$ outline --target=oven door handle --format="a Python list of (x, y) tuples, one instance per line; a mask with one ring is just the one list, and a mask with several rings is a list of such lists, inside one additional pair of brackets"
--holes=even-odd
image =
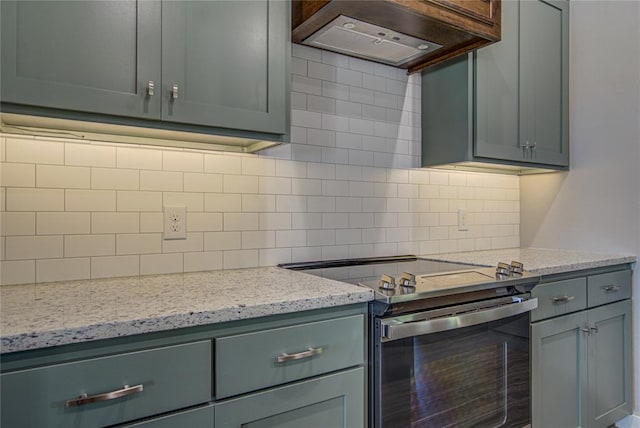
[(516, 315), (531, 311), (538, 306), (538, 298), (529, 299), (506, 305), (444, 317), (424, 320), (406, 321), (401, 321), (395, 318), (385, 319), (381, 321), (381, 341), (386, 342), (404, 338), (439, 332), (472, 326), (510, 317)]

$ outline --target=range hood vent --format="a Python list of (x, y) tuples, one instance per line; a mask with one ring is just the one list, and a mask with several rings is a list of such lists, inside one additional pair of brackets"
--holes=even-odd
[(396, 66), (443, 47), (439, 44), (393, 31), (352, 18), (340, 14), (340, 16), (305, 40), (303, 44), (324, 49)]
[(500, 40), (501, 28), (501, 0), (292, 0), (292, 42), (406, 69), (412, 74), (424, 68), (463, 54)]

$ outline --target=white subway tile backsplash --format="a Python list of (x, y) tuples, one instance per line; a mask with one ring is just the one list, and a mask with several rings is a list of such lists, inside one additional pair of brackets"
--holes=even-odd
[(2, 207), (9, 211), (65, 211), (65, 190), (61, 189), (41, 189), (19, 188), (6, 188), (6, 207)]
[[(118, 191), (117, 194), (117, 211), (144, 212), (162, 211), (163, 197), (162, 193), (158, 192)], [(101, 211), (98, 209), (94, 209), (91, 211)]]
[(35, 164), (55, 164), (59, 165), (64, 164), (64, 143), (60, 142), (56, 140), (52, 141), (36, 140), (29, 138), (20, 138), (6, 137), (5, 158), (7, 162), (19, 162)]
[(259, 193), (259, 180), (257, 176), (226, 175), (224, 175), (223, 180), (223, 189), (224, 193)]
[(203, 172), (204, 168), (204, 155), (201, 153), (197, 153), (174, 151), (165, 151), (163, 153), (162, 162), (163, 170), (169, 171), (192, 172)]
[(36, 227), (36, 213), (32, 212), (2, 212), (0, 215), (0, 236), (8, 236), (35, 235)]
[(65, 211), (116, 211), (116, 191), (106, 190), (65, 190)]
[(282, 263), (290, 263), (292, 260), (292, 248), (269, 248), (265, 249), (259, 249), (259, 266), (273, 266)]
[[(139, 232), (144, 233), (163, 232), (164, 225), (163, 216), (163, 212), (139, 212), (140, 220), (140, 228)], [(187, 229), (189, 226), (187, 221), (187, 223)]]
[(162, 252), (162, 234), (158, 233), (143, 233), (139, 234), (120, 234), (116, 235), (116, 254), (119, 255), (142, 254), (150, 254)]
[(91, 168), (91, 189), (102, 189), (107, 190), (111, 189), (120, 190), (139, 190), (140, 181), (139, 178), (139, 170), (132, 169), (100, 168)]
[(239, 249), (242, 247), (241, 240), (241, 232), (204, 232), (204, 251)]
[(331, 82), (323, 81), (321, 84), (321, 94), (322, 96), (336, 99), (347, 100), (349, 99), (349, 92), (350, 88), (348, 85)]
[(294, 75), (299, 75), (306, 76), (307, 74), (307, 60), (303, 58), (293, 57), (291, 61), (291, 73)]
[[(0, 136), (2, 171), (0, 182), (1, 238), (2, 284), (74, 279), (275, 265), (283, 262), (399, 254), (422, 254), (519, 246), (519, 178), (512, 176), (420, 169), (421, 123), (421, 80), (419, 74), (408, 76), (404, 70), (293, 44), (290, 142), (256, 154), (224, 153), (145, 146), (129, 147), (125, 145), (39, 137)], [(187, 240), (163, 240), (163, 205), (187, 206)], [(457, 231), (457, 209), (469, 210), (470, 230)]]
[(259, 230), (286, 230), (291, 229), (291, 213), (261, 213), (259, 217)]
[(242, 212), (272, 212), (276, 211), (276, 200), (274, 195), (261, 195), (244, 194), (242, 197)]
[(309, 77), (325, 81), (336, 81), (337, 71), (337, 67), (333, 65), (311, 61), (308, 61), (307, 74)]
[(126, 168), (138, 170), (158, 170), (162, 169), (162, 152), (158, 150), (121, 147), (117, 147), (116, 156), (116, 163), (118, 168)]
[(87, 212), (38, 212), (36, 219), (36, 235), (71, 235), (78, 234), (101, 233), (91, 229), (91, 214)]
[(91, 267), (90, 264), (90, 258), (65, 258), (61, 259), (56, 259), (36, 260), (36, 282), (47, 282), (72, 280), (89, 279)]
[(19, 284), (26, 284), (35, 283), (35, 260), (22, 260), (20, 261), (0, 261), (0, 285)]
[(273, 159), (269, 159), (257, 157), (243, 157), (241, 163), (242, 167), (241, 170), (243, 175), (271, 176), (275, 175), (275, 162)]
[(206, 192), (217, 193), (222, 192), (223, 187), (222, 182), (223, 176), (219, 174), (189, 173), (184, 173), (184, 192)]
[(172, 192), (163, 192), (163, 206), (185, 206), (188, 213), (189, 212), (200, 212), (204, 211), (204, 193)]
[[(140, 215), (137, 213), (109, 213), (93, 212), (91, 215), (91, 233), (96, 234), (131, 233), (138, 233), (140, 230)], [(57, 221), (68, 227), (72, 227), (73, 218), (60, 215)], [(52, 220), (42, 218), (42, 227), (46, 227), (46, 224)], [(64, 213), (67, 215), (84, 215), (89, 216), (89, 213)], [(39, 224), (38, 232), (40, 233), (40, 224), (41, 216), (46, 213), (40, 213), (38, 218)], [(84, 232), (75, 232), (79, 234)]]
[(31, 164), (9, 163), (2, 163), (0, 166), (0, 185), (6, 187), (35, 187), (36, 183), (36, 170), (35, 165)]
[(153, 171), (140, 171), (140, 190), (145, 191), (183, 191), (183, 172)]
[(115, 255), (115, 235), (64, 235), (64, 257), (104, 256)]
[(194, 213), (196, 212), (188, 214), (186, 225), (188, 233), (189, 232), (221, 231), (223, 224), (223, 217), (222, 213), (211, 213), (207, 212), (203, 213)]
[(243, 158), (237, 156), (214, 154), (205, 154), (204, 161), (204, 172), (208, 173), (227, 174), (241, 174), (242, 170), (241, 162)]
[(252, 249), (271, 248), (275, 247), (275, 231), (247, 231), (242, 233), (242, 249)]
[(204, 210), (207, 212), (239, 212), (242, 208), (242, 194), (224, 194), (208, 193), (204, 195)]
[(300, 58), (317, 62), (322, 62), (322, 51), (317, 49), (302, 45), (298, 44), (291, 44), (292, 52), (292, 56), (296, 58)]
[(91, 257), (91, 278), (108, 278), (113, 277), (136, 276), (140, 274), (139, 255), (132, 255), (130, 256), (117, 256), (95, 257)]
[(298, 110), (292, 110), (291, 115), (291, 125), (295, 126), (311, 128), (322, 128), (322, 114), (318, 112), (314, 112)]
[(65, 143), (65, 164), (68, 165), (83, 166), (106, 167), (116, 167), (116, 147), (91, 144), (81, 144)]
[(143, 255), (140, 256), (140, 274), (144, 275), (155, 274), (161, 274), (183, 272), (183, 254), (179, 253), (174, 254), (165, 254)]
[(316, 213), (292, 213), (291, 216), (291, 229), (305, 229), (303, 230), (322, 229), (322, 214)]
[(204, 237), (202, 232), (188, 232), (185, 240), (162, 240), (162, 253), (174, 253), (197, 252), (203, 251), (204, 247)]
[(5, 239), (5, 260), (12, 260), (40, 259), (55, 258), (59, 258), (63, 257), (63, 236), (18, 236), (20, 237), (7, 236)]
[(224, 213), (223, 222), (223, 226), (225, 231), (234, 231), (257, 230), (259, 229), (259, 213)]
[(56, 188), (79, 189), (87, 189), (91, 187), (91, 169), (86, 167), (55, 166), (53, 165), (37, 165), (36, 172), (36, 186), (42, 188)]
[(184, 253), (184, 271), (189, 272), (213, 270), (218, 270), (222, 268), (222, 259), (223, 251), (206, 251), (204, 252), (190, 252)]
[(276, 247), (294, 247), (307, 246), (307, 232), (303, 230), (282, 230), (280, 231), (276, 231)]
[(223, 254), (223, 269), (234, 269), (241, 268), (254, 267), (259, 265), (259, 250), (232, 250), (230, 251), (225, 251)]

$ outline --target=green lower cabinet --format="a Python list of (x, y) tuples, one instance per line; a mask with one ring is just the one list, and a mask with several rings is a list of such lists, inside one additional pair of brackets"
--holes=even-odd
[(627, 300), (616, 303), (602, 306), (588, 311), (589, 324), (591, 328), (588, 352), (589, 357), (588, 378), (590, 389), (585, 409), (586, 426), (590, 428), (600, 428), (609, 427), (617, 421), (630, 414), (632, 409), (632, 358), (631, 335), (631, 300)]
[(631, 413), (631, 357), (631, 303), (629, 299), (618, 302), (532, 324), (532, 427), (537, 428), (606, 428)]
[(190, 428), (213, 428), (214, 424), (214, 404), (210, 405), (165, 416), (155, 418), (132, 424), (122, 425), (121, 428), (175, 428), (179, 427)]
[(269, 427), (290, 428), (306, 427), (357, 428), (364, 427), (365, 391), (364, 369), (360, 367), (338, 373), (288, 385), (233, 399), (216, 404), (215, 415), (215, 428), (264, 428)]

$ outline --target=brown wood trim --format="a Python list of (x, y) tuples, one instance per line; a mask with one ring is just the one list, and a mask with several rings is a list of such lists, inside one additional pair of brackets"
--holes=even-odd
[(430, 58), (423, 58), (421, 62), (414, 65), (408, 65), (407, 74), (412, 74), (434, 65), (438, 64), (447, 60), (464, 54), (484, 46), (495, 43), (484, 39), (476, 39), (478, 38), (472, 40), (467, 44), (463, 46), (459, 46), (455, 49), (443, 54), (436, 56), (434, 55)]

